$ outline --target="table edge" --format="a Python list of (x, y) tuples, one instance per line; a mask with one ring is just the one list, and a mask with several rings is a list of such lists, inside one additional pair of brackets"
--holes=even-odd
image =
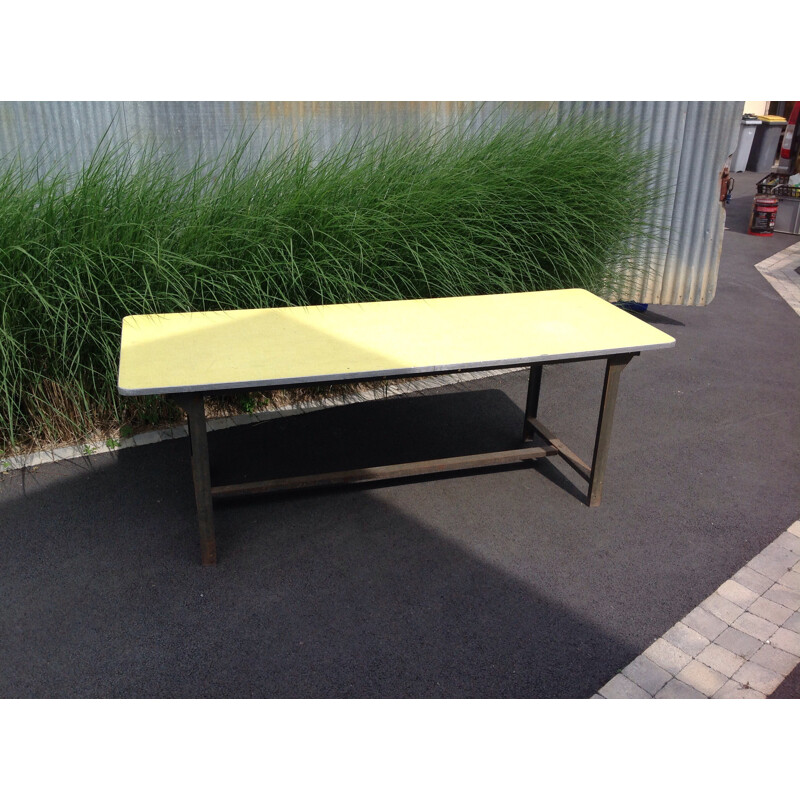
[(444, 365), (430, 365), (415, 367), (407, 367), (385, 370), (272, 379), (182, 386), (153, 387), (130, 389), (117, 385), (119, 394), (123, 396), (142, 396), (158, 394), (171, 395), (203, 392), (234, 391), (261, 388), (270, 389), (303, 385), (366, 381), (388, 378), (411, 377), (421, 375), (446, 374), (460, 371), (518, 367), (544, 362), (555, 363), (577, 359), (597, 359), (612, 355), (626, 354), (675, 347), (675, 338), (670, 341), (629, 347), (571, 353), (547, 354), (531, 357), (473, 362)]

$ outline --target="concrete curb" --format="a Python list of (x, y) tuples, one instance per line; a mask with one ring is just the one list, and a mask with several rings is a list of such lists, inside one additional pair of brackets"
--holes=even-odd
[[(513, 368), (428, 377), (407, 383), (391, 384), (381, 388), (357, 392), (344, 396), (254, 413), (211, 419), (207, 420), (207, 430), (213, 431), (267, 421), (274, 418), (310, 412), (338, 406), (407, 394), (514, 372), (521, 368)], [(111, 446), (104, 440), (91, 441), (80, 445), (67, 446), (4, 458), (0, 462), (0, 474), (15, 470), (29, 468), (59, 461), (86, 457), (188, 436), (188, 426), (184, 424), (170, 428), (148, 431), (121, 439)]]

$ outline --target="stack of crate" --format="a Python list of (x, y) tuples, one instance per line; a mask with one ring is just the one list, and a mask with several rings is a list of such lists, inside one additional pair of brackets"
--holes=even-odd
[(777, 197), (779, 201), (774, 230), (776, 232), (800, 235), (800, 185), (789, 185), (789, 175), (771, 173), (757, 183), (758, 194)]

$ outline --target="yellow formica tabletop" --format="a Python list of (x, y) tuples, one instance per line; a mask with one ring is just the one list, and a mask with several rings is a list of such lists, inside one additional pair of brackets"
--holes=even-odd
[(675, 339), (583, 289), (560, 290), (492, 295), (264, 309), (127, 316), (123, 319), (118, 386), (122, 395), (166, 394), (360, 379), (487, 368), (643, 351), (674, 346)]

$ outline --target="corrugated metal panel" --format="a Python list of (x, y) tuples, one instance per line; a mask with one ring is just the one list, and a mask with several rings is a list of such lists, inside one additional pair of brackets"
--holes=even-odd
[(51, 159), (66, 159), (69, 170), (77, 170), (86, 163), (104, 136), (114, 141), (130, 141), (138, 147), (154, 141), (168, 150), (183, 153), (190, 162), (202, 154), (212, 157), (243, 132), (252, 134), (252, 152), (306, 135), (313, 138), (320, 149), (324, 150), (364, 129), (432, 126), (435, 130), (470, 116), (477, 126), (491, 119), (500, 121), (517, 109), (534, 114), (545, 113), (553, 104), (537, 102), (506, 103), (486, 102), (351, 102), (0, 102), (0, 156), (19, 152), (26, 158), (40, 153)]
[(665, 158), (659, 168), (659, 187), (663, 194), (653, 214), (652, 221), (660, 236), (660, 240), (642, 243), (641, 253), (650, 272), (629, 299), (644, 303), (706, 306), (715, 295), (725, 218), (724, 207), (719, 202), (719, 175), (727, 159), (735, 148), (743, 102), (721, 102), (656, 102), (560, 103), (558, 109), (559, 119), (576, 112), (601, 116), (612, 121), (628, 121), (640, 129), (642, 146), (661, 150)]
[(129, 140), (139, 145), (155, 141), (171, 151), (182, 152), (192, 161), (201, 155), (214, 155), (244, 131), (252, 132), (254, 152), (309, 133), (323, 150), (361, 129), (376, 127), (441, 127), (473, 114), (475, 125), (501, 120), (518, 109), (537, 116), (555, 108), (557, 119), (572, 113), (600, 115), (612, 121), (627, 121), (641, 131), (642, 146), (661, 149), (665, 156), (659, 171), (659, 185), (664, 194), (652, 215), (652, 225), (664, 234), (660, 240), (641, 241), (639, 252), (650, 271), (627, 299), (656, 304), (705, 305), (714, 297), (724, 225), (724, 209), (718, 201), (718, 174), (735, 145), (743, 102), (527, 102), (513, 103), (409, 102), (0, 102), (0, 156), (20, 152), (25, 158), (40, 153), (45, 163), (51, 159), (65, 160), (70, 171), (79, 169), (91, 156), (104, 134), (114, 141)]

